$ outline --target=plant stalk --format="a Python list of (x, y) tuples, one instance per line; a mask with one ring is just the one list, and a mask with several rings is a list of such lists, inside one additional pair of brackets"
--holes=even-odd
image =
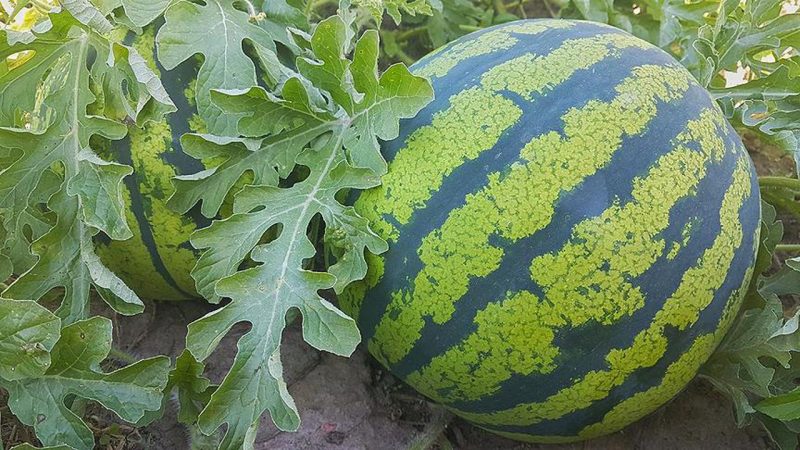
[(773, 187), (789, 189), (795, 191), (800, 191), (800, 179), (776, 176), (766, 176), (762, 177), (759, 177), (759, 185), (762, 187)]
[(112, 347), (110, 351), (108, 356), (113, 359), (117, 360), (126, 364), (133, 364), (137, 362), (137, 359), (132, 355), (128, 353), (118, 349)]
[(246, 5), (248, 12), (248, 14), (252, 17), (256, 17), (258, 13), (257, 12), (254, 5), (248, 0), (242, 0), (245, 5)]
[(395, 39), (398, 41), (406, 41), (411, 38), (420, 35), (424, 34), (427, 30), (424, 26), (411, 29), (407, 30), (397, 33)]
[(459, 25), (459, 29), (468, 32), (478, 31), (483, 29), (483, 27), (476, 26), (470, 25)]

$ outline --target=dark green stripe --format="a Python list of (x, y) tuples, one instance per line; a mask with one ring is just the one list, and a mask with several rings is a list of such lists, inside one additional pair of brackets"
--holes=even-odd
[[(139, 187), (139, 175), (125, 177), (123, 180), (130, 193), (131, 205), (132, 212), (137, 222), (143, 244), (144, 244), (150, 256), (152, 263), (156, 270), (168, 284), (187, 298), (196, 298), (198, 295), (187, 292), (181, 288), (171, 275), (164, 263), (158, 251), (150, 224), (149, 218), (146, 215), (142, 196)], [(126, 136), (124, 139), (112, 142), (112, 148), (119, 162), (135, 168), (132, 158), (130, 136)]]

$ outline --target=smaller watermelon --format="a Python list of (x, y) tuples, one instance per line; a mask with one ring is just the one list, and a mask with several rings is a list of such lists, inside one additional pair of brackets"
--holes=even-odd
[(119, 276), (141, 297), (158, 300), (182, 300), (199, 298), (190, 274), (199, 256), (188, 240), (196, 229), (208, 226), (211, 222), (195, 210), (185, 215), (175, 212), (166, 203), (174, 191), (173, 178), (178, 175), (192, 174), (205, 169), (201, 162), (184, 153), (180, 141), (181, 135), (191, 132), (205, 132), (205, 125), (198, 115), (194, 101), (194, 88), (197, 71), (196, 62), (191, 60), (168, 72), (157, 61), (155, 43), (155, 29), (148, 26), (140, 36), (128, 35), (126, 43), (136, 48), (162, 82), (178, 110), (161, 121), (148, 123), (143, 129), (131, 127), (128, 138), (111, 143), (111, 150), (117, 160), (134, 168), (134, 174), (125, 178), (127, 210), (127, 220), (135, 236), (127, 241), (106, 241), (98, 243), (98, 253), (106, 265)]

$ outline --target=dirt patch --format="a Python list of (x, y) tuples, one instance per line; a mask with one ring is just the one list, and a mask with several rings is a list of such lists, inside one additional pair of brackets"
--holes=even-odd
[[(2, 436), (0, 443), (10, 447), (11, 442), (13, 444), (27, 442), (35, 444), (40, 443), (36, 440), (32, 429), (18, 421), (10, 412), (8, 405), (8, 393), (4, 390), (0, 388), (0, 436)], [(0, 448), (6, 448), (1, 446)]]
[(753, 133), (746, 130), (739, 130), (745, 145), (757, 169), (759, 175), (784, 176), (793, 177), (795, 172), (795, 164), (792, 156), (780, 148), (761, 139)]
[[(318, 352), (303, 342), (299, 327), (293, 325), (285, 330), (282, 351), (286, 378), (302, 418), (301, 429), (295, 433), (279, 432), (265, 414), (256, 441), (256, 449), (374, 449), (447, 448), (448, 444), (460, 449), (624, 449), (713, 449), (752, 450), (770, 448), (765, 434), (755, 427), (742, 430), (736, 428), (729, 404), (705, 383), (697, 381), (671, 403), (650, 416), (619, 433), (583, 443), (553, 446), (524, 444), (495, 436), (452, 417), (383, 370), (361, 348), (349, 359)], [(210, 306), (197, 303), (149, 304), (147, 313), (131, 318), (115, 318), (117, 348), (142, 358), (166, 353), (175, 358), (184, 348), (186, 324), (211, 310)], [(186, 428), (177, 422), (176, 405), (173, 398), (162, 420), (139, 430), (120, 423), (114, 416), (91, 404), (89, 408), (89, 422), (103, 448), (124, 449), (188, 449), (191, 441)], [(227, 336), (207, 362), (207, 376), (216, 382), (221, 380), (235, 356), (237, 341), (248, 327), (238, 326)], [(1, 406), (3, 441), (8, 449), (12, 443), (31, 442), (32, 431), (15, 421), (6, 408)], [(0, 404), (5, 405), (5, 395), (0, 391)]]

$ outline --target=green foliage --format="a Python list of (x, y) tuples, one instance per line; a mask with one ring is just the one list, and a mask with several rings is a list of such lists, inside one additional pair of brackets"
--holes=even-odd
[[(158, 59), (168, 71), (197, 54), (202, 54), (204, 58), (197, 77), (197, 103), (198, 111), (212, 133), (223, 135), (235, 134), (237, 117), (224, 114), (210, 99), (211, 89), (226, 90), (247, 89), (257, 84), (255, 65), (242, 49), (243, 41), (247, 40), (261, 60), (261, 65), (274, 82), (283, 81), (286, 68), (278, 62), (275, 52), (275, 41), (294, 48), (294, 45), (286, 28), (274, 23), (266, 17), (262, 18), (253, 12), (243, 12), (235, 7), (236, 0), (208, 0), (204, 5), (191, 2), (177, 2), (166, 10), (164, 17), (166, 24), (157, 32)], [(209, 39), (207, 32), (197, 33), (204, 28), (214, 35), (214, 39)]]
[[(111, 346), (111, 323), (106, 319), (88, 318), (91, 286), (117, 312), (127, 315), (142, 312), (143, 304), (134, 293), (100, 262), (94, 251), (92, 239), (100, 232), (112, 239), (126, 239), (132, 234), (124, 218), (121, 181), (132, 169), (102, 157), (95, 138), (120, 139), (126, 135), (129, 123), (143, 124), (175, 109), (159, 81), (133, 49), (109, 40), (104, 33), (112, 24), (86, 1), (67, 1), (62, 4), (66, 11), (32, 16), (42, 18), (32, 29), (0, 28), (0, 277), (2, 293), (0, 335), (4, 336), (0, 386), (10, 394), (9, 407), (19, 420), (34, 427), (40, 440), (47, 445), (67, 444), (75, 448), (94, 448), (93, 434), (69, 406), (76, 396), (97, 400), (126, 420), (135, 421), (160, 403), (168, 367), (167, 358), (145, 360), (109, 374), (99, 372), (97, 366), (106, 356)], [(60, 298), (54, 314), (31, 300), (46, 300)], [(37, 1), (37, 13), (46, 6)]]
[(189, 351), (185, 350), (175, 359), (175, 365), (169, 373), (168, 380), (163, 390), (165, 394), (162, 399), (160, 409), (148, 412), (135, 423), (140, 426), (148, 425), (162, 417), (172, 394), (177, 396), (179, 406), (178, 415), (178, 421), (185, 425), (190, 426), (195, 423), (202, 408), (208, 403), (210, 396), (217, 387), (202, 375), (206, 366), (197, 361)]
[(403, 14), (413, 16), (418, 14), (427, 15), (431, 15), (433, 10), (428, 0), (353, 0), (353, 5), (364, 8), (372, 15), (379, 27), (385, 12), (394, 20), (395, 24), (400, 24), (401, 20)]
[(157, 409), (163, 396), (162, 391), (167, 382), (168, 358), (158, 357), (144, 360), (110, 373), (99, 372), (98, 366), (107, 356), (111, 348), (111, 320), (99, 317), (94, 317), (64, 327), (57, 342), (50, 351), (51, 363), (44, 373), (12, 380), (0, 379), (0, 385), (10, 393), (9, 407), (19, 420), (35, 429), (37, 436), (42, 443), (53, 446), (65, 444), (77, 449), (91, 449), (95, 447), (92, 432), (67, 404), (67, 396), (73, 396), (94, 400), (116, 413), (122, 419), (131, 422), (139, 420), (147, 411)]
[(427, 22), (427, 36), (433, 48), (437, 48), (463, 35), (470, 26), (475, 26), (479, 24), (488, 24), (487, 17), (487, 12), (491, 13), (478, 7), (470, 0), (441, 0), (440, 5), (436, 8)]
[(732, 401), (738, 426), (748, 425), (755, 420), (762, 424), (782, 449), (792, 449), (797, 447), (797, 436), (800, 429), (800, 406), (797, 402), (796, 380), (800, 373), (800, 333), (798, 329), (800, 310), (787, 317), (779, 296), (800, 293), (800, 267), (797, 260), (791, 258), (778, 272), (768, 275), (773, 264), (773, 255), (784, 233), (783, 224), (776, 220), (776, 210), (765, 202), (762, 207), (761, 245), (753, 279), (742, 311), (735, 324), (713, 356), (702, 369), (700, 375), (708, 380)]
[(383, 60), (387, 62), (400, 61), (410, 64), (430, 51), (477, 29), (524, 17), (523, 2), (518, 2), (518, 15), (509, 13), (502, 2), (494, 2), (487, 0), (431, 0), (431, 13), (406, 18), (400, 26), (381, 30)]
[(61, 445), (42, 447), (35, 447), (29, 444), (23, 444), (15, 446), (10, 450), (74, 450), (73, 448), (66, 445)]
[[(174, 108), (162, 87), (134, 50), (108, 40), (65, 13), (52, 15), (49, 30), (36, 34), (32, 43), (14, 42), (7, 32), (0, 32), (1, 55), (7, 60), (0, 74), (0, 154), (8, 155), (0, 173), (0, 214), (2, 221), (0, 252), (10, 267), (3, 271), (21, 274), (3, 293), (7, 298), (37, 300), (57, 287), (64, 290), (62, 306), (57, 313), (67, 324), (87, 317), (89, 286), (95, 285), (109, 304), (125, 315), (142, 311), (141, 300), (100, 263), (93, 251), (92, 237), (101, 231), (112, 239), (126, 239), (132, 235), (125, 221), (121, 187), (122, 178), (132, 172), (130, 168), (101, 158), (89, 145), (94, 136), (120, 140), (127, 132), (126, 121), (145, 122)], [(28, 60), (16, 67), (6, 58), (21, 54)], [(25, 231), (31, 220), (36, 220), (34, 238), (30, 240)], [(46, 205), (51, 218), (41, 212)]]
[(134, 25), (142, 27), (150, 23), (162, 15), (167, 8), (174, 1), (170, 0), (117, 0), (113, 7), (123, 6), (126, 14)]
[(0, 378), (11, 381), (27, 378), (36, 377), (44, 373), (51, 363), (50, 353), (58, 339), (60, 327), (60, 319), (45, 308), (32, 301), (16, 301), (0, 299)]
[(172, 389), (177, 390), (180, 406), (178, 420), (185, 424), (191, 424), (196, 421), (203, 406), (208, 403), (210, 396), (217, 387), (203, 376), (204, 365), (198, 362), (189, 351), (185, 351), (177, 358), (175, 368), (171, 371), (166, 391), (171, 393)]

